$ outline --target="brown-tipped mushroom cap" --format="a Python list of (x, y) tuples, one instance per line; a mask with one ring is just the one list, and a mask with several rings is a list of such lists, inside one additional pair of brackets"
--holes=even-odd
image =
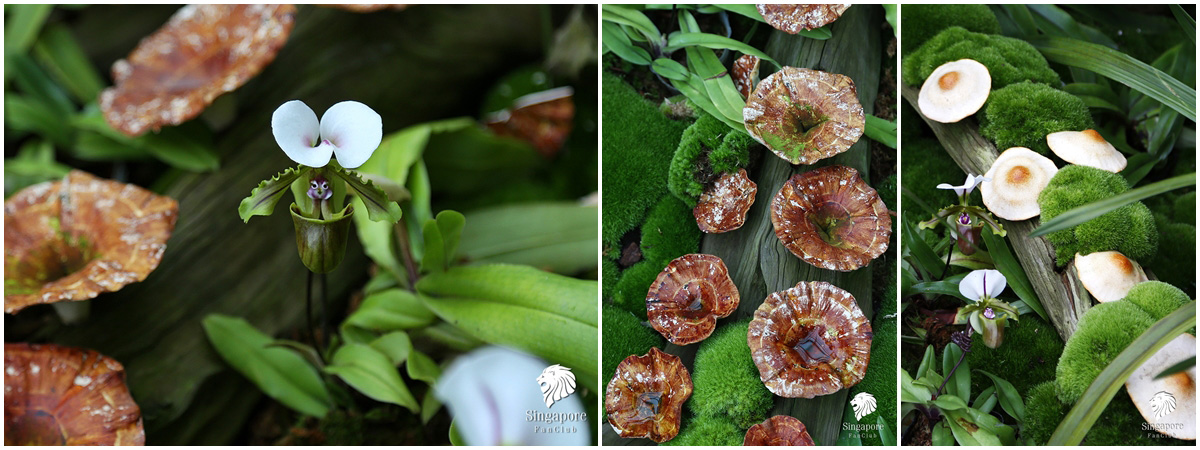
[(1155, 379), (1160, 373), (1178, 363), (1196, 356), (1196, 340), (1194, 336), (1185, 333), (1170, 341), (1134, 371), (1126, 381), (1127, 392), (1149, 426), (1154, 430), (1177, 439), (1188, 440), (1196, 440), (1196, 408), (1195, 383), (1196, 370), (1194, 365), (1186, 370), (1159, 379)]
[(5, 445), (143, 445), (145, 439), (139, 407), (133, 400), (125, 384), (123, 367), (120, 363), (93, 351), (50, 345), (7, 343), (4, 350), (5, 370), (5, 429)]
[(755, 312), (748, 331), (748, 344), (762, 380), (769, 390), (779, 396), (793, 398), (811, 398), (832, 393), (855, 385), (864, 377), (870, 356), (870, 349), (873, 332), (870, 324), (850, 293), (827, 282), (800, 282), (795, 287), (770, 294)]
[(176, 220), (177, 203), (171, 198), (156, 195), (137, 186), (101, 179), (80, 171), (73, 171), (61, 181), (41, 183), (22, 190), (5, 202), (4, 233), (5, 265), (5, 312), (14, 313), (33, 304), (86, 300), (105, 292), (115, 291), (130, 283), (143, 280), (159, 263)]
[(847, 76), (803, 68), (785, 67), (761, 81), (747, 100), (743, 115), (747, 132), (782, 158), (793, 164), (810, 164), (848, 150), (862, 136), (865, 125), (864, 111), (858, 99), (853, 80)]
[(1099, 302), (1109, 302), (1123, 299), (1133, 286), (1148, 279), (1139, 264), (1116, 251), (1107, 251), (1082, 255), (1076, 252), (1075, 265), (1079, 280), (1092, 296)]
[(739, 168), (737, 172), (723, 174), (701, 194), (699, 201), (693, 212), (700, 230), (706, 233), (722, 233), (738, 229), (744, 224), (747, 212), (754, 203), (757, 190), (757, 185), (749, 178), (745, 169)]
[(748, 98), (752, 93), (755, 86), (759, 81), (759, 73), (760, 59), (755, 56), (746, 54), (738, 58), (733, 65), (731, 76), (737, 89), (744, 98)]
[(116, 129), (133, 136), (168, 125), (177, 125), (198, 115), (218, 96), (236, 89), (259, 73), (273, 59), (288, 37), (294, 21), (295, 7), (290, 5), (187, 5), (175, 13), (164, 27), (142, 41), (128, 57), (113, 63), (112, 74), (115, 85), (101, 92), (99, 103), (107, 122)]
[(807, 5), (785, 4), (757, 4), (757, 9), (767, 23), (778, 30), (794, 35), (802, 30), (809, 30), (821, 27), (837, 20), (850, 6), (849, 4), (813, 4)]
[(621, 362), (606, 388), (605, 405), (609, 423), (620, 437), (645, 437), (660, 443), (674, 438), (679, 432), (682, 406), (691, 394), (693, 386), (689, 373), (678, 357), (663, 352), (656, 348), (652, 348), (643, 356), (631, 355)]
[(1093, 167), (1114, 173), (1119, 172), (1126, 167), (1127, 161), (1123, 154), (1101, 136), (1096, 130), (1090, 129), (1082, 131), (1064, 131), (1047, 134), (1047, 144), (1054, 153), (1068, 163)]
[(1001, 218), (1014, 221), (1026, 220), (1039, 215), (1041, 210), (1037, 200), (1040, 193), (1048, 184), (1051, 178), (1057, 173), (1058, 169), (1050, 159), (1024, 147), (1015, 147), (1004, 150), (984, 176), (989, 179), (981, 183), (980, 188), (983, 203), (992, 213)]
[(646, 298), (647, 315), (651, 326), (673, 344), (685, 345), (701, 341), (709, 336), (715, 328), (717, 319), (728, 316), (736, 309), (739, 302), (739, 292), (730, 278), (726, 267), (719, 257), (702, 254), (688, 254), (671, 261), (651, 285)]
[(815, 444), (802, 422), (794, 417), (785, 415), (776, 415), (759, 424), (754, 425), (745, 433), (743, 446), (811, 446)]
[(891, 220), (888, 210), (876, 191), (862, 180), (855, 169), (846, 166), (834, 165), (795, 175), (787, 181), (773, 199), (771, 207), (771, 219), (777, 236), (788, 250), (809, 264), (829, 270), (848, 271), (862, 267), (886, 251), (891, 233)]
[(931, 120), (944, 123), (954, 123), (974, 114), (984, 105), (990, 93), (991, 79), (987, 66), (969, 58), (945, 63), (936, 68), (923, 84), (918, 96), (918, 105), (922, 113)]

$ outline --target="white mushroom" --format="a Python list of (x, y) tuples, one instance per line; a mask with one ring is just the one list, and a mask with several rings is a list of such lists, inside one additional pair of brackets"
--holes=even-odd
[(1076, 252), (1075, 265), (1080, 280), (1089, 293), (1099, 302), (1109, 302), (1123, 299), (1133, 286), (1148, 279), (1139, 264), (1116, 251), (1106, 251), (1082, 255)]
[(988, 180), (981, 184), (980, 189), (984, 205), (998, 217), (1014, 221), (1024, 220), (1040, 215), (1040, 207), (1037, 201), (1038, 196), (1058, 170), (1054, 163), (1050, 159), (1024, 147), (1014, 147), (1004, 151), (997, 159), (985, 175)]
[(1125, 169), (1127, 162), (1125, 156), (1102, 137), (1096, 130), (1090, 129), (1082, 131), (1064, 131), (1047, 134), (1047, 144), (1054, 153), (1068, 163), (1093, 167), (1115, 173)]
[(1127, 392), (1149, 426), (1158, 432), (1181, 440), (1196, 440), (1196, 431), (1195, 366), (1183, 371), (1158, 379), (1154, 379), (1158, 374), (1177, 363), (1196, 356), (1196, 340), (1194, 336), (1184, 333), (1168, 343), (1136, 369), (1126, 382)]
[(977, 112), (985, 103), (990, 93), (991, 85), (991, 78), (987, 67), (977, 61), (969, 59), (964, 59), (946, 63), (936, 68), (923, 84), (918, 96), (918, 105), (922, 113), (931, 120), (944, 123), (952, 123), (957, 122)]

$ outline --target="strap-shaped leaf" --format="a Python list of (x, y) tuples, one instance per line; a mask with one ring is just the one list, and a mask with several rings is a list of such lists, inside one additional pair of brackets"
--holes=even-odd
[(465, 217), (461, 213), (451, 210), (445, 210), (438, 213), (436, 217), (436, 222), (442, 237), (444, 252), (444, 257), (447, 265), (452, 263), (458, 246), (460, 241), (465, 222)]
[(413, 293), (402, 289), (390, 289), (368, 295), (359, 307), (346, 319), (346, 323), (369, 330), (386, 331), (409, 329), (425, 326), (433, 322), (434, 316)]
[(270, 179), (262, 181), (257, 187), (253, 189), (250, 195), (241, 201), (238, 209), (239, 215), (245, 223), (252, 217), (258, 215), (266, 216), (272, 214), (274, 208), (285, 193), (290, 190), (291, 184), (297, 179), (308, 174), (312, 169), (305, 166), (299, 166), (295, 168), (289, 168), (283, 172), (277, 174)]
[(424, 253), (422, 259), (420, 268), (422, 272), (429, 272), (438, 273), (444, 271), (446, 267), (446, 259), (444, 242), (439, 228), (435, 219), (429, 219), (422, 225), (422, 231), (424, 246)]
[(409, 355), (413, 349), (411, 340), (405, 332), (401, 331), (396, 331), (385, 335), (371, 342), (370, 346), (388, 356), (393, 365), (397, 366), (407, 360)]
[(394, 223), (402, 218), (402, 213), (398, 204), (390, 199), (384, 191), (374, 183), (364, 179), (355, 172), (339, 168), (334, 168), (326, 171), (346, 183), (347, 188), (361, 199), (366, 207), (371, 221), (386, 221)]
[(649, 53), (644, 49), (635, 45), (630, 39), (621, 26), (613, 22), (605, 21), (602, 26), (603, 39), (603, 43), (606, 49), (610, 50), (619, 57), (634, 64), (643, 65), (649, 64), (651, 57)]
[(690, 74), (682, 64), (669, 58), (657, 58), (651, 65), (651, 69), (656, 73), (671, 80), (680, 81), (685, 81), (689, 79)]
[(896, 132), (897, 128), (896, 122), (884, 119), (868, 114), (866, 117), (865, 133), (867, 137), (891, 148), (896, 148), (897, 142)]
[(669, 37), (667, 46), (664, 50), (668, 53), (687, 46), (697, 46), (706, 47), (712, 49), (729, 49), (755, 56), (761, 59), (779, 65), (775, 60), (763, 52), (749, 45), (737, 40), (714, 34), (706, 33), (680, 32), (682, 33), (672, 33)]
[(427, 382), (432, 385), (441, 375), (441, 370), (433, 359), (425, 354), (415, 349), (409, 353), (409, 358), (406, 364), (406, 370), (410, 378)]
[(347, 344), (339, 349), (332, 358), (331, 365), (325, 368), (326, 372), (337, 376), (363, 394), (378, 401), (396, 404), (407, 408), (415, 413), (419, 411), (419, 405), (400, 377), (399, 373), (388, 356), (369, 345), (357, 344)]

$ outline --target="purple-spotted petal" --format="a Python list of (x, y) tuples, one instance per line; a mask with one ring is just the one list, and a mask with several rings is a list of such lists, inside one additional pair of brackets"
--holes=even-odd
[(318, 146), (320, 135), (320, 127), (316, 114), (303, 102), (296, 99), (283, 104), (274, 111), (271, 122), (273, 136), (280, 147), (290, 159), (300, 164), (311, 167), (322, 167), (326, 165), (332, 156), (332, 148), (328, 146)]
[(320, 137), (331, 144), (339, 164), (343, 167), (349, 169), (357, 168), (367, 161), (380, 144), (382, 139), (382, 120), (380, 115), (364, 104), (354, 101), (343, 101), (332, 106), (325, 112), (320, 121)]
[(1006, 280), (1003, 274), (996, 270), (986, 269), (988, 270), (975, 270), (969, 273), (960, 281), (959, 286), (960, 293), (965, 297), (973, 301), (977, 301), (984, 297), (997, 298), (1006, 286)]

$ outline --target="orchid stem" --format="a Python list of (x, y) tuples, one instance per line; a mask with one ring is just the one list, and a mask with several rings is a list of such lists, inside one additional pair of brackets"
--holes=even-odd
[(932, 398), (936, 399), (939, 395), (940, 396), (944, 388), (953, 375), (957, 370), (967, 355), (968, 351), (963, 351), (955, 365), (949, 373), (945, 377), (943, 383), (939, 387), (937, 391)]
[(314, 272), (308, 271), (306, 287), (306, 320), (310, 344), (322, 359), (325, 359), (319, 350), (313, 319), (313, 292)]
[[(321, 326), (322, 334), (325, 338), (326, 342), (329, 342), (329, 338), (331, 335), (328, 324), (330, 315), (327, 291), (327, 274), (320, 274), (318, 277), (320, 286), (319, 293), (320, 301), (322, 306), (321, 317)], [(323, 351), (320, 353), (324, 359), (324, 353)]]
[(399, 244), (408, 280), (408, 287), (412, 292), (416, 292), (416, 284), (419, 277), (414, 256), (413, 256), (406, 225), (404, 220), (400, 220), (395, 227), (396, 240)]

